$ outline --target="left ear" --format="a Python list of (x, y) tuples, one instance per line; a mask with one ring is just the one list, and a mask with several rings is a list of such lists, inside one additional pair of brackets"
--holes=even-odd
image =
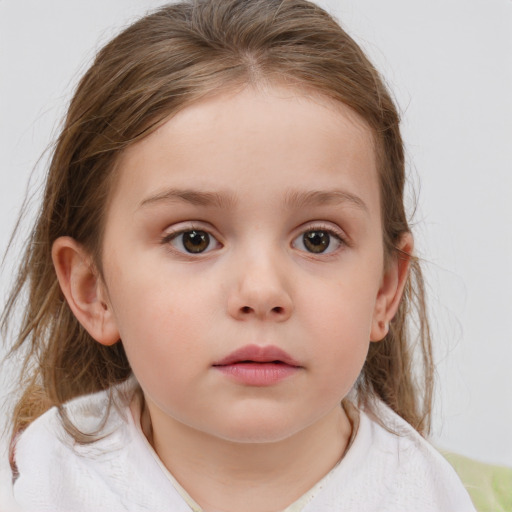
[(372, 321), (370, 336), (370, 341), (381, 341), (387, 334), (389, 330), (389, 324), (397, 312), (408, 276), (409, 266), (414, 244), (412, 234), (408, 232), (403, 234), (396, 248), (396, 252), (386, 266), (379, 291), (376, 300)]

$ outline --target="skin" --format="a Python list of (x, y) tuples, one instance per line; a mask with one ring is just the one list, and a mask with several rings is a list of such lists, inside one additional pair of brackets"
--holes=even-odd
[[(370, 342), (382, 339), (397, 308), (407, 273), (407, 261), (392, 258), (389, 266), (384, 263), (378, 180), (371, 130), (349, 107), (293, 90), (275, 87), (263, 90), (250, 88), (209, 97), (181, 111), (148, 137), (125, 150), (118, 163), (119, 178), (109, 204), (103, 248), (103, 280), (99, 276), (90, 257), (76, 241), (63, 236), (53, 246), (54, 261), (61, 286), (75, 315), (97, 341), (106, 345), (122, 340), (134, 373), (142, 388), (152, 429), (148, 436), (162, 462), (205, 511), (275, 511), (284, 509), (328, 473), (344, 453), (352, 428), (340, 403), (353, 386), (363, 366)], [(284, 380), (268, 386), (253, 386), (234, 381), (214, 367), (214, 363), (247, 344), (279, 347), (293, 357), (300, 367)], [(183, 233), (193, 230), (209, 233), (210, 241), (203, 253), (187, 253)], [(330, 243), (324, 253), (314, 253), (304, 243), (303, 235), (315, 231)], [(410, 253), (413, 240), (406, 234), (400, 247)]]

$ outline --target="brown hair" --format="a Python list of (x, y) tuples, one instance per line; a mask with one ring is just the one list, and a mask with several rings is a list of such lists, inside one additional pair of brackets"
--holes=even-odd
[[(52, 244), (59, 236), (71, 236), (92, 253), (100, 271), (103, 222), (107, 199), (113, 185), (115, 164), (123, 149), (152, 132), (164, 120), (207, 94), (248, 84), (277, 83), (303, 88), (347, 105), (360, 115), (373, 130), (378, 160), (385, 251), (387, 257), (403, 257), (395, 248), (409, 228), (404, 207), (404, 155), (397, 110), (380, 76), (359, 47), (323, 9), (305, 0), (191, 0), (165, 6), (127, 28), (100, 51), (80, 83), (72, 100), (49, 168), (43, 201), (13, 288), (2, 316), (3, 330), (8, 331), (8, 321), (17, 306), (23, 305), (23, 318), (11, 352), (27, 347), (22, 379), (24, 392), (14, 414), (14, 433), (19, 432), (49, 407), (62, 404), (76, 396), (108, 388), (127, 379), (131, 372), (121, 341), (110, 348), (97, 343), (76, 320), (61, 293), (51, 259)], [(372, 344), (357, 385), (361, 399), (377, 396), (424, 435), (429, 430), (432, 395), (432, 357), (421, 270), (414, 256), (404, 296), (385, 340)], [(416, 340), (409, 334), (410, 316), (416, 311)]]

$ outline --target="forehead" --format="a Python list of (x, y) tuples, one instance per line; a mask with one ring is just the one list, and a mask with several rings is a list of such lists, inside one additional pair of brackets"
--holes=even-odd
[(270, 87), (263, 90), (248, 87), (240, 91), (223, 92), (195, 102), (164, 122), (157, 130), (144, 139), (130, 146), (122, 153), (117, 166), (119, 176), (113, 195), (136, 206), (146, 198), (170, 187), (210, 190), (225, 189), (235, 196), (238, 192), (258, 188), (262, 183), (266, 188), (266, 196), (269, 201), (273, 193), (297, 188), (325, 190), (335, 186), (365, 197), (371, 209), (378, 211), (378, 187), (376, 159), (372, 132), (364, 120), (348, 107), (322, 96), (284, 87)]

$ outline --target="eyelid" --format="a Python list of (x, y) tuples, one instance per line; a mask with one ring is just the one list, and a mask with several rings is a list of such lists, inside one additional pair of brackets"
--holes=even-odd
[(217, 239), (219, 238), (217, 231), (209, 222), (197, 220), (186, 220), (170, 225), (163, 229), (162, 240), (168, 237), (170, 238), (174, 235), (189, 231), (203, 231), (208, 233), (212, 235)]
[(345, 231), (336, 224), (331, 222), (318, 220), (320, 221), (311, 221), (303, 224), (296, 229), (294, 237), (305, 232), (310, 231), (319, 230), (328, 232), (336, 236), (343, 242), (349, 246), (349, 238)]

